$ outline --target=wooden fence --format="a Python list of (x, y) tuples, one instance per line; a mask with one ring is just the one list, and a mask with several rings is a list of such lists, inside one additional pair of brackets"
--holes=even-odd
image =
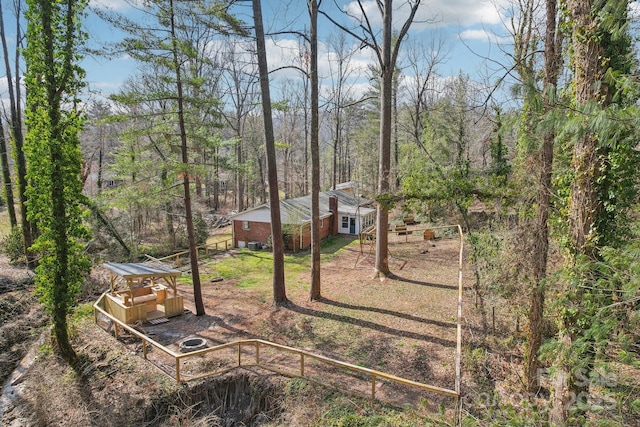
[[(451, 226), (429, 227), (433, 230), (440, 229), (453, 229), (458, 232), (459, 242), (458, 298), (457, 307), (457, 343), (455, 363), (455, 386), (453, 390), (430, 385), (402, 378), (386, 373), (340, 361), (306, 351), (258, 339), (241, 340), (187, 353), (176, 352), (160, 344), (137, 330), (113, 317), (103, 309), (104, 293), (94, 305), (94, 321), (98, 324), (98, 315), (101, 314), (113, 322), (115, 336), (118, 337), (118, 328), (122, 328), (142, 340), (143, 354), (147, 360), (147, 347), (150, 345), (171, 357), (175, 362), (175, 374), (173, 378), (179, 382), (185, 382), (223, 374), (233, 369), (244, 367), (257, 366), (266, 370), (289, 376), (290, 373), (269, 365), (262, 360), (260, 354), (262, 349), (268, 348), (295, 355), (299, 358), (298, 377), (305, 377), (305, 371), (309, 363), (323, 363), (341, 368), (348, 372), (354, 372), (370, 377), (371, 398), (375, 398), (376, 383), (380, 379), (455, 398), (456, 422), (459, 426), (462, 400), (459, 398), (461, 391), (462, 316), (463, 280), (463, 262), (464, 238), (460, 224)], [(181, 367), (186, 360), (192, 358), (223, 351), (229, 349), (235, 349), (237, 356), (234, 366), (226, 369), (208, 372), (184, 379), (181, 373)], [(255, 357), (251, 360), (244, 360), (242, 356), (244, 347), (253, 347)]]
[[(455, 390), (434, 386), (403, 378), (379, 371), (355, 365), (299, 349), (282, 345), (259, 339), (250, 339), (237, 341), (186, 353), (179, 353), (155, 341), (141, 332), (115, 318), (105, 311), (102, 306), (103, 295), (94, 305), (94, 320), (97, 325), (100, 314), (106, 317), (113, 323), (116, 339), (121, 328), (142, 341), (143, 357), (147, 360), (148, 346), (151, 346), (167, 355), (175, 361), (175, 375), (162, 370), (166, 374), (170, 374), (177, 382), (186, 382), (219, 375), (240, 367), (251, 367), (256, 366), (266, 370), (288, 376), (294, 376), (305, 377), (305, 371), (312, 364), (322, 363), (344, 369), (347, 372), (357, 373), (368, 377), (370, 381), (370, 397), (375, 399), (376, 381), (384, 380), (427, 391), (455, 398), (457, 404), (459, 394)], [(186, 377), (181, 373), (181, 368), (188, 359), (220, 352), (227, 349), (234, 349), (236, 353), (236, 359), (232, 367), (221, 370), (208, 372), (198, 375)], [(298, 364), (297, 373), (293, 375), (285, 370), (271, 365), (265, 360), (261, 358), (261, 350), (270, 349), (294, 355), (298, 358)], [(247, 346), (253, 349), (252, 357), (242, 357), (243, 351)]]
[[(233, 239), (229, 238), (218, 242), (197, 246), (198, 255), (202, 254), (206, 257), (208, 257), (211, 251), (213, 254), (229, 250), (229, 248), (233, 246)], [(155, 261), (169, 261), (176, 265), (180, 265), (182, 257), (189, 258), (189, 250), (185, 250), (171, 255), (160, 258), (153, 258), (147, 254), (147, 257), (151, 258)]]

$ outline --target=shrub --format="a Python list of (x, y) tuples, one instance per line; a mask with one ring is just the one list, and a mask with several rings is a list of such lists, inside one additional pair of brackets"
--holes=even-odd
[(201, 215), (195, 215), (193, 218), (193, 222), (196, 244), (201, 245), (205, 244), (207, 240), (208, 236), (208, 227), (206, 222)]
[(21, 227), (13, 227), (10, 232), (0, 241), (1, 249), (8, 257), (11, 264), (18, 264), (26, 262), (24, 251), (24, 241)]

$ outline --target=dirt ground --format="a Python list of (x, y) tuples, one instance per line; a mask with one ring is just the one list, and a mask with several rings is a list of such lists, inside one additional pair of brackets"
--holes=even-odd
[[(308, 302), (308, 286), (295, 286), (287, 292), (290, 304), (277, 308), (272, 306), (269, 286), (247, 289), (236, 286), (237, 280), (228, 279), (202, 284), (206, 315), (196, 317), (191, 288), (181, 289), (185, 297), (185, 313), (158, 325), (142, 325), (142, 329), (156, 341), (175, 350), (185, 338), (204, 337), (210, 346), (248, 338), (259, 338), (438, 387), (455, 389), (455, 378), (459, 241), (456, 237), (425, 241), (419, 235), (393, 236), (390, 243), (392, 277), (382, 280), (373, 277), (374, 250), (366, 245), (361, 253), (357, 242), (344, 247), (340, 255), (322, 263), (321, 278), (323, 299), (315, 302)], [(380, 382), (376, 391), (377, 396), (400, 406), (407, 404), (418, 405), (420, 401), (451, 407), (454, 399), (387, 382)], [(317, 378), (340, 388), (367, 394), (370, 381), (332, 373), (331, 366), (323, 365), (316, 368)], [(181, 372), (185, 376), (202, 373), (202, 365), (210, 369), (223, 368), (234, 361), (230, 351), (229, 361), (218, 359), (194, 362), (190, 372), (188, 366)], [(291, 367), (295, 373), (299, 358), (278, 354), (261, 354), (277, 367)], [(159, 353), (148, 357), (167, 371), (172, 371), (174, 366)], [(200, 274), (209, 273), (216, 263), (211, 263)], [(299, 282), (308, 283), (309, 279), (306, 272)], [(307, 369), (306, 376), (314, 375)], [(468, 272), (464, 271), (467, 282)]]
[[(138, 325), (142, 330), (159, 343), (177, 350), (180, 342), (188, 338), (202, 337), (212, 346), (246, 338), (259, 338), (430, 385), (450, 389), (455, 388), (456, 333), (459, 241), (456, 234), (426, 242), (419, 233), (406, 236), (390, 236), (390, 267), (393, 275), (383, 281), (373, 277), (374, 249), (347, 242), (338, 255), (322, 261), (322, 301), (308, 302), (308, 271), (286, 288), (290, 303), (283, 307), (274, 307), (271, 302), (271, 285), (267, 283), (252, 287), (239, 287), (236, 279), (203, 282), (203, 293), (206, 315), (196, 317), (191, 287), (182, 286), (178, 289), (185, 297), (185, 312), (165, 323)], [(65, 400), (81, 399), (88, 409), (61, 409), (62, 416), (51, 422), (57, 425), (75, 425), (100, 413), (107, 419), (106, 411), (125, 415), (130, 401), (119, 402), (113, 400), (114, 393), (122, 393), (123, 382), (120, 370), (131, 372), (151, 362), (169, 373), (176, 368), (160, 351), (152, 350), (148, 353), (149, 362), (143, 361), (141, 341), (124, 335), (117, 341), (102, 328), (94, 325), (79, 333), (87, 336), (75, 338), (78, 351), (88, 358), (83, 381)], [(426, 413), (453, 412), (453, 398), (386, 381), (376, 383), (376, 398), (398, 407), (410, 407)], [(309, 365), (304, 375), (348, 393), (370, 394), (370, 380), (320, 363)], [(42, 373), (27, 370), (14, 390), (22, 407), (39, 408), (48, 392), (42, 389), (47, 382)], [(231, 351), (227, 358), (220, 356), (185, 363), (181, 373), (186, 377), (231, 366), (236, 356)], [(266, 351), (261, 353), (261, 362), (296, 372), (299, 358)], [(169, 387), (145, 375), (138, 383), (127, 385), (126, 396), (150, 390), (157, 394)], [(203, 263), (201, 275), (215, 273), (215, 260)], [(65, 378), (73, 376), (61, 365), (47, 368)], [(467, 289), (471, 283), (471, 274), (464, 263), (463, 282)], [(20, 410), (5, 407), (14, 426)], [(465, 316), (465, 336), (474, 322)], [(143, 404), (147, 396), (138, 396), (135, 404)], [(469, 291), (465, 291), (465, 305), (470, 300)], [(111, 354), (119, 348), (117, 359)], [(234, 256), (232, 252), (219, 256)]]

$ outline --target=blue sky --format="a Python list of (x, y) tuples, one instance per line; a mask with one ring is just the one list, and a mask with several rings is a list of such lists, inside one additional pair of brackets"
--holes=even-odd
[[(499, 64), (509, 64), (504, 58), (504, 52), (509, 50), (509, 32), (512, 0), (423, 0), (409, 35), (409, 40), (429, 42), (438, 39), (444, 41), (443, 50), (447, 52), (445, 61), (440, 64), (438, 72), (441, 78), (458, 75), (462, 71), (478, 81), (488, 79), (488, 83), (494, 83), (501, 75), (505, 68)], [(87, 57), (83, 63), (90, 89), (97, 98), (117, 91), (125, 80), (133, 75), (137, 65), (132, 59), (124, 56), (114, 59)], [(309, 26), (305, 0), (263, 0), (263, 14), (267, 31), (291, 27), (301, 30)], [(268, 41), (270, 68), (274, 69), (289, 64), (299, 45), (297, 38), (283, 36), (277, 44)], [(118, 40), (121, 35), (91, 12), (85, 22), (90, 38), (90, 46), (97, 49), (101, 44)], [(330, 72), (329, 61), (332, 53), (327, 41), (330, 34), (340, 31), (324, 18), (320, 17), (320, 77), (327, 80)], [(333, 8), (329, 12), (344, 24), (353, 24), (354, 20), (347, 17), (343, 12), (348, 11), (355, 15), (359, 14), (356, 2), (348, 0), (322, 0), (321, 8)], [(125, 0), (90, 0), (91, 8), (109, 8), (136, 16)], [(352, 60), (355, 74), (363, 74), (362, 70), (374, 59), (369, 49), (358, 49)], [(408, 11), (406, 0), (394, 0), (394, 24), (398, 27), (403, 23)], [(374, 26), (380, 21), (375, 0), (361, 0)], [(248, 23), (252, 20), (251, 1), (237, 8), (237, 16)], [(274, 84), (285, 78), (300, 78), (294, 70), (279, 72), (271, 77)], [(5, 23), (10, 35), (13, 22), (10, 11), (3, 0)], [(6, 78), (0, 76), (0, 98), (7, 98)], [(361, 78), (360, 88), (355, 84), (355, 91), (363, 90), (366, 82)], [(141, 4), (143, 0), (134, 0)]]
[[(509, 0), (423, 0), (408, 39), (428, 42), (437, 38), (443, 41), (447, 60), (440, 65), (439, 74), (444, 78), (458, 75), (461, 70), (479, 80), (485, 76), (483, 55), (503, 55), (497, 43), (509, 42), (504, 37), (507, 33), (503, 24), (509, 20)], [(125, 56), (117, 59), (87, 58), (84, 65), (91, 88), (106, 93), (114, 92), (135, 68), (134, 62)], [(309, 26), (305, 0), (263, 0), (263, 12), (266, 31), (293, 27), (301, 30)], [(288, 64), (298, 48), (300, 42), (292, 36), (283, 36), (277, 44), (268, 41), (270, 69), (279, 68)], [(327, 41), (331, 34), (340, 31), (321, 15), (319, 19), (320, 31), (320, 76), (327, 78), (330, 72), (328, 61), (331, 51)], [(92, 44), (107, 42), (118, 38), (119, 34), (92, 15), (86, 22)], [(348, 11), (355, 15), (360, 14), (357, 5), (354, 1), (337, 0), (337, 8), (333, 0), (324, 0), (321, 5), (340, 21), (348, 25), (354, 23), (342, 11)], [(130, 9), (125, 0), (91, 0), (91, 6), (95, 8), (109, 8), (127, 13)], [(352, 66), (359, 69), (355, 74), (364, 74), (362, 70), (373, 60), (372, 52), (361, 48), (352, 59)], [(394, 23), (398, 29), (408, 14), (407, 2), (403, 0), (395, 0)], [(375, 1), (363, 0), (363, 5), (374, 26), (380, 21)], [(236, 10), (238, 18), (248, 22), (252, 20), (251, 2), (246, 2)], [(294, 70), (280, 72), (271, 77), (275, 83), (284, 78), (295, 79), (299, 77)], [(363, 89), (365, 84), (363, 79), (360, 89), (355, 85), (356, 92)]]

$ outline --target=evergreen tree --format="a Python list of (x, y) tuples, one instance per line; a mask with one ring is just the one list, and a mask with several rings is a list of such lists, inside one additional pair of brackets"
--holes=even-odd
[[(229, 14), (226, 3), (218, 0), (178, 1), (163, 1), (155, 0), (147, 2), (145, 10), (157, 24), (144, 27), (133, 22), (120, 14), (113, 15), (103, 14), (106, 19), (130, 35), (118, 46), (148, 67), (163, 71), (160, 78), (163, 85), (157, 92), (137, 94), (138, 99), (165, 101), (166, 110), (161, 113), (167, 122), (166, 127), (167, 135), (178, 142), (180, 154), (180, 170), (177, 171), (184, 188), (184, 207), (194, 291), (194, 297), (197, 316), (205, 313), (202, 299), (192, 207), (192, 181), (198, 195), (200, 191), (200, 169), (192, 165), (189, 154), (195, 149), (202, 150), (203, 144), (198, 145), (201, 127), (194, 126), (202, 116), (215, 110), (215, 102), (211, 104), (211, 99), (216, 99), (205, 89), (203, 70), (211, 62), (207, 55), (214, 34), (226, 35), (236, 32), (243, 32), (240, 22)], [(210, 87), (215, 79), (208, 80)]]

